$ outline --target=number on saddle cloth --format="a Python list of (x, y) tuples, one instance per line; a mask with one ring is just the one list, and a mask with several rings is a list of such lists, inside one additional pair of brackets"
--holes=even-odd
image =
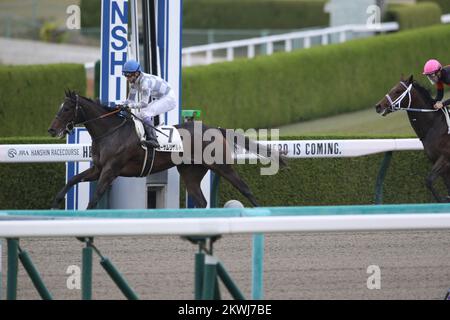
[[(183, 146), (182, 142), (181, 137), (178, 131), (174, 126), (168, 125), (162, 125), (156, 127), (155, 131), (160, 148), (156, 149), (157, 151), (166, 152), (183, 152)], [(137, 135), (140, 140), (145, 140), (145, 130), (143, 125), (140, 120), (134, 119), (136, 131)]]

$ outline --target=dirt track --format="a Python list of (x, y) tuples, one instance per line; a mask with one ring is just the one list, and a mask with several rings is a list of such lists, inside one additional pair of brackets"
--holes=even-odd
[[(450, 285), (450, 231), (412, 231), (410, 232), (274, 234), (265, 236), (265, 271), (264, 286), (266, 299), (442, 299)], [(109, 238), (96, 239), (97, 246), (120, 270), (142, 299), (193, 299), (193, 279), (195, 246), (177, 237), (140, 237), (115, 239)], [(54, 297), (58, 299), (79, 299), (81, 294), (77, 289), (68, 290), (66, 286), (67, 275), (66, 270), (69, 265), (80, 265), (82, 244), (75, 239), (21, 239), (21, 247), (29, 252)], [(222, 237), (215, 245), (215, 254), (223, 263), (246, 297), (250, 297), (251, 275), (251, 234)], [(122, 295), (98, 264), (98, 258), (94, 257), (94, 299), (123, 299)], [(18, 299), (39, 299), (30, 281), (21, 266)], [(381, 270), (381, 290), (367, 290), (368, 265), (378, 265)], [(3, 270), (6, 275), (6, 265), (5, 256), (6, 244), (3, 240)], [(230, 298), (229, 294), (223, 294), (223, 298)], [(4, 275), (3, 288), (6, 280)]]

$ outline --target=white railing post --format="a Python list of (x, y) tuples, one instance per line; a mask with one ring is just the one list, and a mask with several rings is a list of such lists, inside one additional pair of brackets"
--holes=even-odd
[(326, 33), (324, 34), (322, 34), (321, 39), (321, 44), (323, 45), (327, 45), (328, 43), (328, 34)]
[(209, 64), (213, 63), (213, 51), (211, 50), (207, 50), (206, 53), (206, 63)]
[(233, 47), (229, 47), (228, 49), (227, 47), (227, 61), (233, 61), (234, 57), (234, 49)]
[(342, 43), (346, 41), (346, 31), (341, 31), (339, 35), (339, 42)]
[(273, 42), (268, 42), (267, 45), (267, 55), (269, 55), (273, 54), (274, 49)]
[(287, 39), (285, 42), (285, 51), (287, 52), (291, 52), (292, 50), (292, 39)]
[(309, 37), (305, 37), (304, 40), (304, 48), (310, 48), (311, 46), (311, 38)]
[(255, 47), (254, 45), (250, 45), (248, 46), (247, 57), (250, 58), (254, 58), (255, 56)]
[(185, 65), (188, 66), (192, 66), (192, 55), (188, 53), (189, 54), (185, 54)]

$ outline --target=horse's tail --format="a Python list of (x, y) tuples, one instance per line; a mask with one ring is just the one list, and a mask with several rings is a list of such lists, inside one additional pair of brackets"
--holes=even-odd
[[(273, 161), (277, 161), (281, 167), (287, 166), (287, 157), (283, 154), (278, 151), (268, 147), (262, 144), (260, 144), (244, 135), (233, 131), (233, 145), (235, 145), (248, 150), (256, 151), (257, 154), (261, 156), (270, 158), (272, 162)], [(219, 128), (219, 129), (226, 140), (227, 137), (227, 129)]]

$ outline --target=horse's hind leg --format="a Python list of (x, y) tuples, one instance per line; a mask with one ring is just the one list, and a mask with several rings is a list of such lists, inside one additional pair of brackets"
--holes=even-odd
[(201, 208), (205, 208), (207, 205), (207, 201), (205, 198), (201, 189), (201, 182), (206, 173), (208, 169), (200, 165), (178, 165), (177, 169), (181, 176), (186, 186), (187, 191), (189, 195), (193, 197), (197, 207)]
[(59, 208), (59, 204), (64, 198), (66, 194), (69, 190), (71, 187), (80, 182), (89, 181), (94, 181), (98, 179), (100, 174), (99, 170), (94, 166), (90, 168), (71, 178), (67, 184), (58, 192), (53, 201), (51, 208), (55, 209)]
[(441, 197), (433, 185), (435, 180), (444, 173), (449, 170), (450, 166), (450, 165), (447, 159), (442, 155), (438, 158), (438, 159), (433, 166), (431, 171), (427, 177), (426, 180), (426, 185), (427, 187), (433, 195), (437, 202), (448, 202), (448, 200), (445, 196), (445, 198)]
[(227, 164), (211, 164), (211, 169), (226, 179), (246, 197), (250, 201), (253, 206), (257, 207), (259, 205), (256, 199), (248, 186), (242, 179), (238, 174), (232, 167), (231, 165)]

